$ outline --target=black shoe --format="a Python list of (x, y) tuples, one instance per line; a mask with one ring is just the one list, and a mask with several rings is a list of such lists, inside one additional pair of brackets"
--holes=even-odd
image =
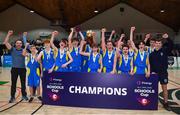
[(29, 100), (29, 104), (30, 103), (32, 102), (34, 98), (32, 96)]
[(42, 97), (40, 96), (36, 97), (41, 101), (42, 101)]
[(9, 101), (9, 103), (13, 103), (15, 100), (14, 96), (13, 98), (12, 96)]
[(28, 97), (26, 96), (22, 96), (22, 100), (28, 101)]
[(163, 106), (167, 111), (172, 111), (172, 110), (168, 103), (164, 103)]

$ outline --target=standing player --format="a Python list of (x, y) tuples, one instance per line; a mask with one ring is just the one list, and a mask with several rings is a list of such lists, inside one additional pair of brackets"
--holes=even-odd
[(45, 40), (44, 43), (44, 45), (45, 49), (39, 53), (38, 57), (37, 58), (38, 62), (39, 60), (43, 60), (41, 61), (42, 63), (42, 67), (43, 71), (48, 71), (48, 73), (51, 73), (53, 70), (55, 65), (55, 61), (54, 56), (55, 55), (53, 50), (51, 49), (50, 42), (49, 40)]
[[(86, 33), (86, 40), (85, 38), (86, 44), (83, 45), (82, 51), (89, 53), (91, 53), (92, 49), (92, 45), (95, 44), (96, 44), (95, 36), (93, 35), (95, 35), (93, 31), (92, 33), (92, 30), (88, 30)], [(83, 55), (82, 56), (81, 71), (83, 72), (87, 72), (88, 68), (88, 57)]]
[(92, 52), (84, 52), (82, 51), (84, 43), (85, 45), (86, 43), (86, 42), (82, 40), (81, 43), (81, 45), (80, 54), (88, 57), (88, 68), (87, 72), (99, 72), (99, 74), (102, 70), (102, 56), (101, 56), (99, 52), (98, 54), (98, 46), (95, 44), (92, 45)]
[[(137, 49), (133, 41), (131, 41), (131, 44), (135, 52), (134, 57), (134, 73), (137, 74), (145, 74), (147, 78), (148, 77), (150, 76), (150, 69), (149, 58), (148, 53), (146, 53), (144, 49), (145, 49), (145, 44), (142, 40), (139, 44), (139, 49)], [(130, 39), (133, 40), (133, 32), (135, 31), (135, 27), (131, 27), (130, 35)]]
[(71, 62), (72, 63), (73, 60), (69, 52), (69, 51), (66, 50), (66, 41), (62, 40), (61, 40), (59, 44), (60, 46), (59, 50), (56, 46), (55, 46), (53, 42), (54, 41), (54, 37), (59, 33), (57, 31), (53, 31), (55, 32), (52, 32), (51, 41), (50, 41), (52, 48), (53, 48), (56, 55), (55, 58), (55, 66), (54, 70), (58, 72), (68, 72), (68, 66)]
[(106, 29), (104, 27), (102, 30), (102, 42), (101, 40), (102, 44), (101, 42), (103, 54), (103, 72), (106, 73), (115, 73), (116, 71), (116, 63), (117, 59), (116, 55), (116, 51), (114, 50), (112, 41), (109, 41), (109, 39), (106, 43), (105, 40), (105, 33)]
[(14, 32), (10, 30), (7, 35), (4, 41), (4, 43), (8, 50), (10, 50), (12, 58), (12, 62), (11, 77), (11, 97), (9, 101), (9, 103), (11, 103), (15, 101), (15, 97), (16, 89), (17, 80), (18, 76), (20, 76), (21, 86), (22, 99), (26, 100), (26, 101), (28, 100), (26, 90), (26, 74), (25, 61), (25, 57), (26, 56), (22, 55), (23, 50), (22, 47), (22, 41), (20, 40), (16, 40), (15, 43), (15, 47), (12, 47), (10, 43), (8, 42), (10, 37), (13, 33)]
[[(74, 28), (71, 28), (71, 32), (68, 38), (69, 51), (73, 59), (73, 62), (69, 64), (69, 71), (72, 72), (81, 72), (81, 67), (82, 57), (80, 53), (79, 54), (80, 50), (79, 44), (79, 40), (78, 38), (74, 38), (72, 39), (73, 34), (74, 30)], [(84, 38), (81, 32), (79, 30), (80, 37), (81, 35), (82, 40), (84, 40)]]
[(130, 55), (129, 57), (128, 51), (129, 53), (129, 49), (128, 45), (124, 44), (123, 46), (122, 44), (122, 54), (120, 53), (117, 54), (119, 58), (118, 71), (117, 69), (118, 73), (119, 74), (123, 73), (124, 74), (128, 74), (133, 75), (133, 59)]
[(155, 48), (155, 38), (154, 40), (151, 36), (151, 34), (147, 33), (149, 34), (146, 34), (144, 42), (147, 44), (147, 41), (150, 40), (150, 46), (146, 46), (147, 51), (149, 54), (153, 52)]
[[(168, 56), (172, 49), (173, 45), (173, 43), (169, 38), (167, 33), (165, 33), (162, 37), (163, 39), (157, 39), (155, 42), (155, 48), (154, 53), (153, 51), (150, 55), (151, 72), (152, 73), (156, 73), (159, 77), (159, 81), (162, 87), (163, 92), (164, 102), (163, 107), (169, 111), (171, 111), (171, 109), (168, 104), (168, 93), (167, 89), (168, 79), (168, 70), (167, 72), (168, 66)], [(164, 44), (164, 47), (162, 41), (164, 39), (168, 40), (167, 41), (167, 44)]]
[(37, 52), (38, 52), (35, 46), (36, 45), (31, 45), (30, 48), (31, 53), (27, 53), (26, 50), (29, 44), (27, 42), (26, 45), (23, 51), (23, 55), (27, 56), (27, 68), (28, 84), (30, 93), (30, 97), (29, 102), (32, 102), (34, 98), (34, 94), (33, 87), (35, 87), (37, 91), (37, 98), (41, 101), (42, 101), (42, 97), (40, 95), (40, 79), (42, 70), (40, 70), (41, 68), (40, 64), (37, 60), (37, 55), (38, 57)]

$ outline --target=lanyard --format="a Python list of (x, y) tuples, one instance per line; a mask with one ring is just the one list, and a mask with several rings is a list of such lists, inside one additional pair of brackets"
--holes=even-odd
[(127, 56), (126, 58), (123, 54), (123, 59), (125, 63), (125, 66), (127, 66), (128, 61), (129, 57)]
[(75, 48), (75, 52), (77, 56), (78, 54), (78, 48)]
[(93, 62), (95, 62), (97, 54), (94, 54), (93, 52)]
[(112, 56), (113, 52), (114, 51), (109, 52), (108, 50), (108, 59), (110, 60)]
[(62, 59), (64, 55), (65, 50), (63, 48), (63, 51), (60, 50), (60, 59)]
[(33, 65), (34, 61), (34, 57), (31, 55), (33, 54), (30, 55), (31, 59), (31, 62)]
[(48, 52), (45, 50), (47, 56), (47, 60), (50, 59), (51, 48)]
[(142, 52), (139, 51), (141, 60), (142, 62), (144, 58), (144, 51)]

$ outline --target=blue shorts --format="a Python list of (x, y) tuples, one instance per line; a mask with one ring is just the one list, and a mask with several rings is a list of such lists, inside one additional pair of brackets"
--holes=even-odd
[(40, 85), (40, 77), (36, 75), (37, 76), (33, 76), (32, 75), (28, 76), (28, 86), (31, 87), (39, 87)]

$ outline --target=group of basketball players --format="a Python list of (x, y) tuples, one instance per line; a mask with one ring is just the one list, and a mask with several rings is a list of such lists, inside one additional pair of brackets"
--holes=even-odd
[[(135, 27), (131, 27), (130, 31), (130, 35), (129, 40), (125, 39), (125, 34), (121, 34), (120, 38), (119, 38), (114, 41), (112, 40), (112, 36), (116, 33), (113, 29), (109, 38), (105, 38), (106, 29), (104, 27), (101, 31), (101, 43), (100, 48), (96, 42), (95, 33), (91, 31), (87, 31), (86, 40), (80, 30), (78, 33), (80, 35), (81, 39), (72, 36), (76, 33), (75, 28), (71, 28), (71, 31), (67, 39), (61, 39), (59, 43), (59, 48), (54, 43), (54, 39), (57, 37), (58, 33), (57, 31), (52, 32), (50, 40), (44, 40), (44, 49), (38, 55), (36, 47), (34, 44), (25, 43), (25, 48), (20, 48), (22, 45), (22, 41), (18, 39), (15, 43), (15, 48), (12, 47), (8, 42), (10, 36), (14, 32), (9, 31), (5, 39), (4, 43), (8, 49), (15, 52), (12, 57), (13, 57), (13, 63), (11, 73), (12, 77), (11, 78), (12, 82), (11, 93), (11, 98), (9, 102), (14, 102), (15, 98), (14, 99), (15, 94), (14, 87), (16, 87), (17, 77), (15, 80), (13, 74), (16, 73), (18, 74), (16, 76), (20, 75), (21, 81), (21, 86), (24, 87), (26, 86), (22, 85), (22, 81), (26, 78), (23, 79), (21, 73), (16, 72), (18, 68), (24, 68), (24, 64), (22, 67), (19, 67), (17, 63), (20, 61), (24, 61), (24, 57), (27, 57), (27, 63), (26, 67), (28, 79), (28, 85), (30, 88), (30, 96), (29, 102), (32, 102), (33, 98), (33, 87), (37, 88), (38, 99), (42, 100), (40, 93), (40, 79), (43, 75), (42, 76), (43, 71), (48, 71), (48, 73), (54, 72), (92, 72), (118, 74), (131, 74), (129, 75), (138, 74), (145, 74), (146, 78), (150, 77), (150, 73), (160, 73), (153, 68), (154, 71), (151, 70), (150, 55), (155, 51), (161, 49), (162, 45), (162, 39), (168, 39), (168, 35), (164, 34), (161, 39), (157, 39), (151, 38), (151, 35), (149, 34), (146, 35), (144, 40), (140, 41), (137, 48), (133, 40), (133, 34), (135, 30)], [(167, 105), (167, 81), (163, 82), (167, 78), (167, 74), (164, 78), (163, 74), (159, 74), (162, 79), (160, 80), (161, 84), (166, 86), (163, 90), (164, 92), (164, 98), (165, 102), (164, 107), (169, 109), (169, 106)], [(22, 91), (23, 99), (28, 100), (26, 96), (25, 87)], [(146, 46), (146, 41), (150, 41), (150, 46)], [(21, 58), (16, 58), (21, 54)], [(24, 33), (24, 36), (27, 36), (27, 33)], [(27, 51), (29, 48), (30, 52)], [(24, 81), (23, 84), (26, 82)]]

